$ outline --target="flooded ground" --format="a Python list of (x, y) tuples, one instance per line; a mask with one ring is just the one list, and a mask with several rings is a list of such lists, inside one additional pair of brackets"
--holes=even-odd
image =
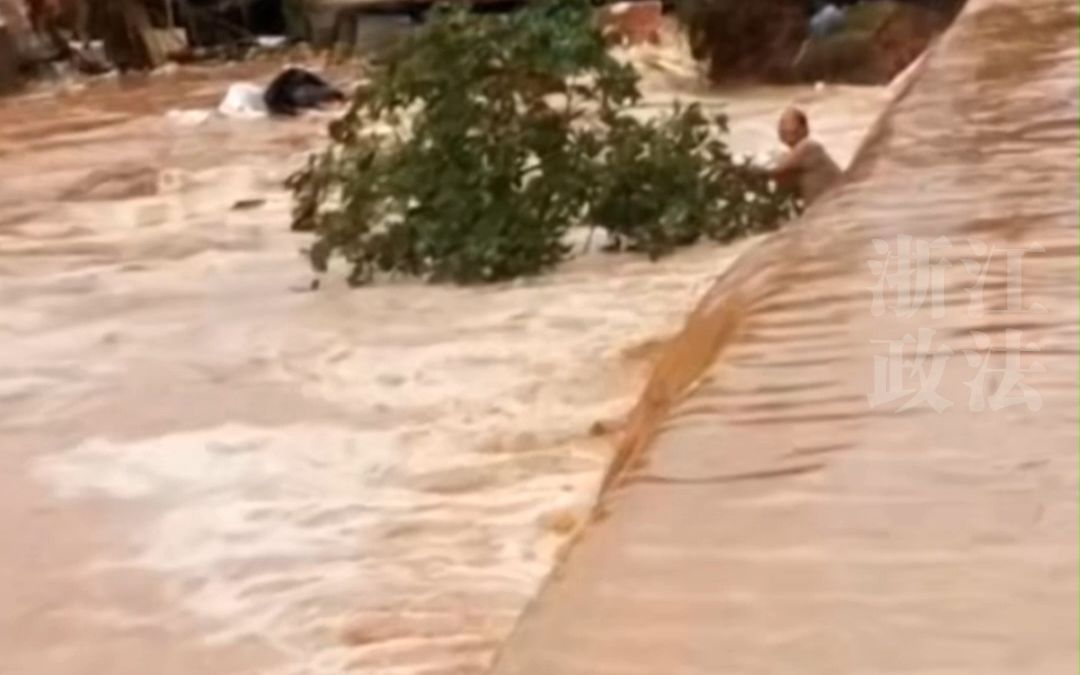
[[(308, 240), (288, 231), (289, 200), (280, 183), (322, 139), (326, 118), (245, 122), (213, 118), (197, 125), (171, 112), (212, 107), (233, 79), (265, 78), (273, 66), (248, 64), (0, 101), (0, 523), (6, 542), (0, 550), (0, 673), (18, 675), (121, 675), (152, 670), (159, 675), (469, 674), (481, 673), (548, 571), (559, 548), (589, 510), (612, 453), (609, 438), (588, 433), (595, 422), (625, 415), (641, 390), (655, 341), (673, 334), (694, 302), (736, 255), (761, 243), (697, 247), (656, 264), (631, 256), (585, 255), (540, 280), (482, 289), (431, 287), (405, 282), (353, 291), (331, 277), (317, 293), (299, 250)], [(890, 94), (883, 89), (749, 89), (721, 94), (701, 92), (684, 61), (649, 71), (647, 106), (662, 107), (678, 92), (726, 107), (738, 150), (761, 154), (772, 148), (775, 116), (791, 100), (803, 102), (821, 139), (846, 162)]]
[(628, 425), (617, 467), (596, 518), (507, 642), (494, 672), (500, 675), (972, 675), (1068, 675), (1076, 670), (1078, 617), (1077, 389), (1078, 385), (1077, 4), (1066, 0), (971, 0), (950, 32), (874, 128), (841, 189), (815, 203), (800, 222), (740, 257), (703, 297), (677, 338), (668, 343)]

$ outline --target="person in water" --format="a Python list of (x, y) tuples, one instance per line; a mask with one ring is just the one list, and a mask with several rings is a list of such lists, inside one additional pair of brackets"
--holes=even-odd
[(770, 171), (771, 176), (783, 186), (795, 189), (807, 206), (817, 199), (838, 181), (843, 172), (819, 142), (810, 137), (809, 123), (805, 113), (797, 108), (792, 107), (785, 110), (780, 119), (778, 127), (779, 138), (789, 149), (788, 153), (778, 161)]

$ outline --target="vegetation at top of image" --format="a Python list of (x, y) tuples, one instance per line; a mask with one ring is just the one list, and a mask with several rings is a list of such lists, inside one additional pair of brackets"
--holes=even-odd
[(334, 256), (344, 257), (350, 267), (349, 282), (359, 286), (381, 272), (402, 273), (434, 281), (489, 282), (536, 274), (554, 267), (570, 253), (565, 234), (574, 226), (604, 227), (621, 247), (657, 257), (706, 236), (722, 241), (768, 228), (796, 212), (793, 198), (777, 192), (763, 175), (733, 158), (724, 141), (726, 118), (708, 118), (698, 106), (676, 107), (668, 116), (644, 120), (632, 112), (640, 96), (637, 72), (610, 56), (587, 0), (548, 0), (505, 15), (471, 15), (461, 9), (437, 7), (423, 27), (394, 52), (368, 85), (358, 90), (346, 115), (331, 124), (331, 145), (288, 180), (294, 195), (293, 228), (315, 232), (309, 259), (316, 270), (325, 271)]

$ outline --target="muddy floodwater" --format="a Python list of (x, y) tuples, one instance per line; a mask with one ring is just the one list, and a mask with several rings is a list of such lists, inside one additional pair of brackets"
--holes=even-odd
[(816, 202), (799, 223), (742, 255), (698, 303), (678, 337), (665, 346), (632, 417), (600, 513), (502, 648), (496, 675), (1071, 675), (1077, 667), (1078, 224), (1077, 4), (1068, 0), (972, 0), (876, 124), (839, 190)]
[[(515, 284), (463, 289), (398, 282), (352, 291), (332, 275), (316, 293), (300, 250), (308, 240), (288, 230), (290, 203), (281, 181), (324, 141), (325, 115), (286, 121), (238, 121), (206, 115), (234, 79), (266, 79), (273, 66), (247, 65), (158, 75), (136, 82), (101, 81), (73, 91), (44, 91), (0, 102), (0, 530), (0, 673), (15, 675), (159, 675), (482, 674), (571, 533), (585, 520), (613, 451), (611, 439), (589, 429), (628, 413), (638, 397), (658, 342), (674, 333), (698, 298), (734, 258), (762, 241), (694, 248), (655, 264), (633, 256), (581, 255), (550, 276)], [(846, 163), (892, 92), (886, 88), (760, 89), (702, 93), (689, 68), (659, 59), (648, 73), (646, 109), (692, 95), (731, 115), (735, 148), (760, 155), (774, 149), (774, 119), (784, 104), (801, 101), (825, 144)]]

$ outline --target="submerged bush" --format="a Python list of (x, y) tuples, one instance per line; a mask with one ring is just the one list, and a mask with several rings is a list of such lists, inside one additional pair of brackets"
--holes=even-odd
[(676, 108), (670, 116), (657, 119), (639, 120), (628, 115), (614, 115), (610, 117), (601, 169), (594, 174), (595, 190), (589, 211), (589, 222), (605, 228), (615, 238), (615, 247), (644, 252), (654, 259), (679, 246), (691, 244), (704, 236), (723, 242), (772, 227), (796, 214), (797, 204), (791, 196), (780, 192), (766, 176), (745, 162), (735, 161), (722, 137), (728, 130), (725, 116), (708, 119), (698, 105)]
[[(658, 256), (705, 234), (722, 240), (769, 224), (764, 219), (790, 212), (792, 201), (771, 191), (763, 177), (734, 162), (722, 140), (724, 119), (708, 120), (697, 107), (679, 109), (662, 121), (638, 121), (625, 112), (640, 98), (635, 71), (610, 57), (585, 0), (551, 0), (508, 15), (473, 16), (460, 9), (436, 8), (426, 25), (394, 54), (368, 87), (358, 91), (346, 115), (331, 125), (332, 144), (289, 180), (295, 199), (293, 227), (317, 234), (309, 258), (320, 272), (336, 254), (351, 264), (350, 283), (363, 284), (381, 270), (464, 283), (500, 280), (540, 273), (566, 257), (565, 234), (570, 227), (584, 222), (602, 226), (633, 248)], [(776, 214), (746, 209), (752, 203), (771, 205)]]

